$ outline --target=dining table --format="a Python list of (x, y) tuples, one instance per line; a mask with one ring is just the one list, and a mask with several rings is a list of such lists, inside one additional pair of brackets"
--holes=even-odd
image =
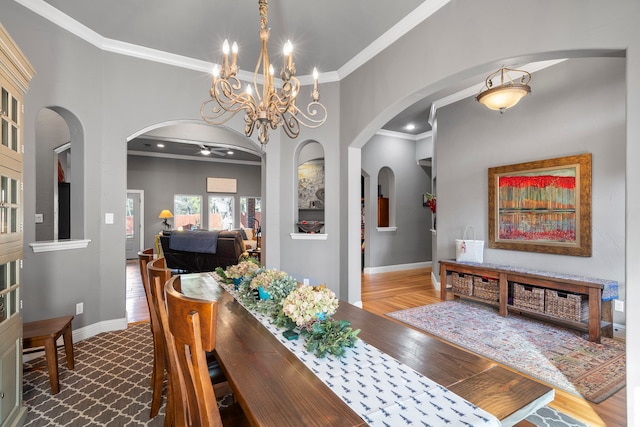
[[(553, 388), (499, 365), (495, 362), (455, 346), (386, 317), (373, 314), (342, 300), (333, 318), (348, 320), (353, 329), (360, 329), (358, 348), (346, 350), (356, 353), (349, 363), (363, 363), (362, 369), (356, 367), (346, 381), (352, 381), (347, 391), (344, 384), (333, 385), (333, 379), (347, 362), (332, 356), (320, 361), (311, 353), (300, 356), (287, 347), (288, 340), (263, 318), (250, 311), (232, 295), (233, 285), (218, 283), (216, 275), (209, 273), (181, 274), (182, 292), (189, 297), (217, 301), (216, 356), (235, 396), (252, 426), (360, 426), (374, 424), (376, 416), (389, 415), (388, 408), (363, 416), (363, 403), (353, 402), (353, 394), (365, 395), (367, 385), (359, 382), (366, 369), (362, 354), (374, 352), (379, 364), (374, 366), (393, 364), (398, 378), (374, 378), (375, 396), (368, 395), (367, 399), (384, 399), (387, 395), (399, 393), (394, 388), (410, 374), (415, 374), (436, 387), (419, 398), (403, 400), (413, 403), (422, 414), (433, 407), (441, 411), (443, 405), (434, 403), (433, 389), (440, 403), (443, 398), (455, 409), (467, 405), (480, 414), (488, 414), (498, 420), (497, 425), (508, 426), (514, 425), (554, 399)], [(400, 404), (396, 416), (405, 416), (412, 411)], [(392, 375), (381, 371), (380, 376)], [(368, 352), (363, 353), (363, 345)]]

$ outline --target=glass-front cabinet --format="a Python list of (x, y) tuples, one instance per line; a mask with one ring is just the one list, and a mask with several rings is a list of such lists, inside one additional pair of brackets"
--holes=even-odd
[(20, 272), (22, 265), (23, 229), (23, 187), (22, 183), (23, 165), (23, 98), (34, 72), (31, 66), (0, 23), (0, 268), (0, 427), (22, 425), (26, 417), (26, 410), (22, 401), (22, 321), (20, 313)]

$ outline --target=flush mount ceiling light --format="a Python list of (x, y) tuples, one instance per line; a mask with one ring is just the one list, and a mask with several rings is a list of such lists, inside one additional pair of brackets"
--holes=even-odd
[[(493, 110), (498, 110), (501, 114), (505, 110), (514, 106), (525, 96), (531, 92), (531, 88), (528, 84), (531, 79), (531, 75), (528, 71), (511, 69), (503, 67), (497, 71), (489, 75), (485, 81), (485, 86), (477, 96), (476, 100), (487, 107)], [(513, 81), (509, 74), (510, 72), (522, 75), (517, 82)], [(500, 85), (494, 85), (493, 80), (500, 75)]]
[[(299, 135), (300, 125), (310, 128), (317, 128), (326, 121), (327, 113), (326, 108), (319, 102), (318, 71), (314, 68), (313, 73), (314, 83), (310, 102), (303, 112), (296, 104), (297, 97), (300, 92), (300, 82), (295, 76), (295, 65), (293, 61), (293, 46), (289, 40), (284, 46), (284, 57), (283, 66), (280, 76), (282, 85), (278, 91), (274, 84), (274, 67), (270, 63), (267, 48), (270, 30), (267, 28), (268, 0), (259, 0), (261, 52), (255, 68), (253, 83), (246, 86), (243, 92), (241, 83), (237, 76), (239, 70), (237, 64), (238, 45), (234, 42), (231, 48), (231, 61), (229, 61), (229, 42), (224, 40), (222, 64), (214, 66), (212, 83), (209, 93), (210, 97), (201, 104), (201, 117), (208, 123), (219, 125), (225, 123), (240, 111), (245, 110), (245, 135), (250, 137), (258, 127), (258, 140), (263, 145), (268, 143), (268, 130), (281, 127), (289, 138), (295, 138)], [(261, 79), (261, 91), (258, 83)], [(262, 70), (260, 77), (260, 66)]]

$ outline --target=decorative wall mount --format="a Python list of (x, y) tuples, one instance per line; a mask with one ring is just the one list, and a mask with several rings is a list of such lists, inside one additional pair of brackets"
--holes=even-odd
[(589, 257), (592, 251), (591, 234), (591, 153), (490, 168), (488, 172), (489, 240), (488, 247), (492, 248)]

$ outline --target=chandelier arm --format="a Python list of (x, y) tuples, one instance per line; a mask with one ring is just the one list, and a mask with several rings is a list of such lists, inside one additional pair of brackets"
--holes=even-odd
[(252, 96), (247, 93), (236, 93), (237, 90), (241, 89), (241, 83), (235, 76), (227, 79), (214, 79), (210, 92), (210, 97), (216, 100), (225, 111), (234, 111), (241, 108), (248, 103), (255, 103)]
[(293, 115), (289, 113), (282, 117), (282, 128), (287, 136), (292, 139), (296, 138), (299, 134), (300, 130), (300, 123), (296, 115)]
[(315, 101), (308, 104), (306, 108), (306, 113), (301, 110), (296, 106), (294, 106), (296, 110), (296, 116), (299, 120), (300, 124), (308, 128), (316, 128), (320, 126), (325, 123), (327, 116), (327, 111), (325, 106), (319, 102)]

